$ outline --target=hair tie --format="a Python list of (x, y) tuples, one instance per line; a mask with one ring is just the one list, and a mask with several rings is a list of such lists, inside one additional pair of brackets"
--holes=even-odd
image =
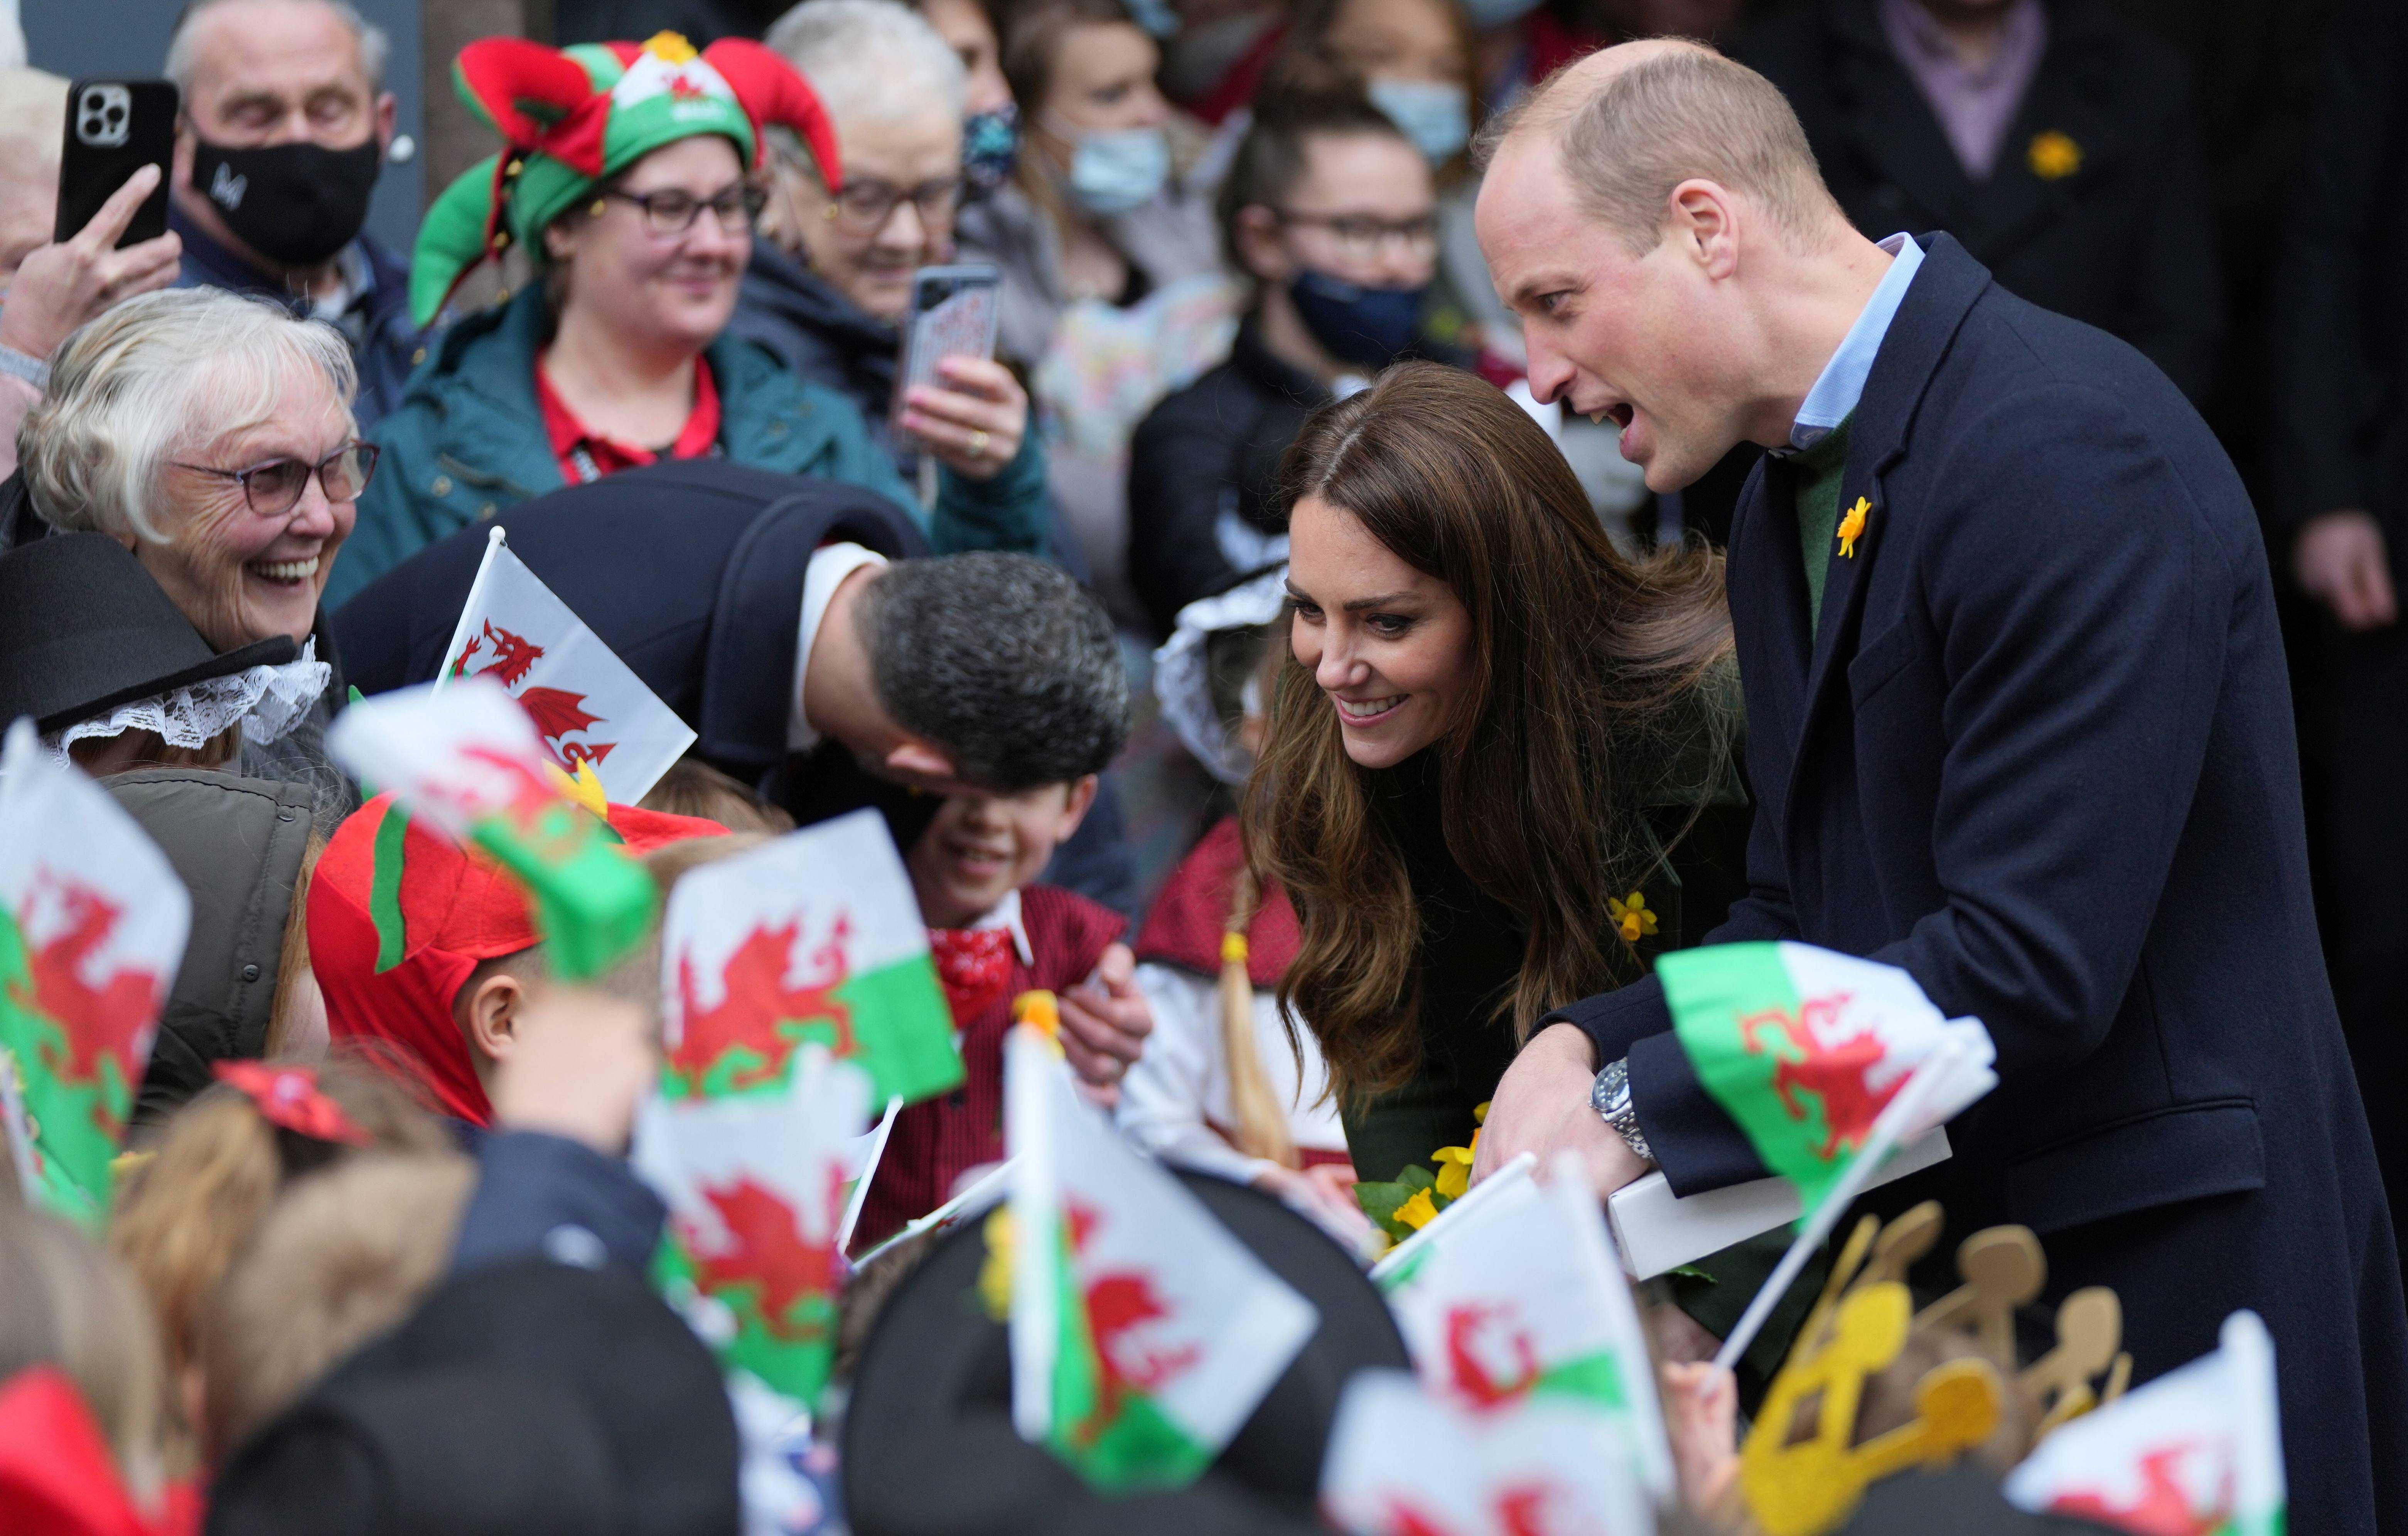
[(314, 1140), (355, 1146), (370, 1145), (371, 1139), (319, 1084), (314, 1069), (305, 1066), (273, 1066), (257, 1060), (218, 1061), (212, 1068), (215, 1078), (236, 1088), (250, 1098), (260, 1114), (273, 1125)]

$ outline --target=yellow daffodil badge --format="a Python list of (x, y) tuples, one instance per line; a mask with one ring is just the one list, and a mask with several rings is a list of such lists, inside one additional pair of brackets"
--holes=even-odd
[(1642, 892), (1634, 890), (1625, 899), (1608, 898), (1608, 912), (1618, 934), (1626, 943), (1635, 944), (1642, 938), (1659, 932), (1659, 915), (1648, 908)]
[(1867, 498), (1860, 495), (1842, 518), (1837, 529), (1840, 554), (1845, 558), (1853, 558), (1856, 552), (1856, 543), (1865, 531), (1871, 509)]

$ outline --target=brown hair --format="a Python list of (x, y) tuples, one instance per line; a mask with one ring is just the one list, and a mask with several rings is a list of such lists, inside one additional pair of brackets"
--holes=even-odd
[(1803, 127), (1784, 95), (1762, 75), (1700, 43), (1650, 43), (1650, 52), (1600, 79), (1584, 96), (1565, 76), (1582, 64), (1567, 65), (1487, 125), (1475, 138), (1474, 164), (1484, 167), (1504, 141), (1526, 130), (1555, 136), (1566, 172), (1588, 214), (1616, 235), (1632, 256), (1642, 256), (1659, 243), (1671, 193), (1684, 179), (1703, 179), (1749, 195), (1769, 210), (1775, 227), (1794, 243), (1805, 244), (1842, 214), (1825, 186)]
[[(119, 1184), (108, 1233), (110, 1246), (139, 1280), (160, 1319), (169, 1370), (178, 1377), (194, 1361), (203, 1311), (237, 1252), (280, 1194), (296, 1178), (349, 1157), (354, 1149), (278, 1128), (263, 1117), (248, 1096), (231, 1085), (216, 1083), (170, 1118), (153, 1154)], [(317, 1068), (319, 1086), (380, 1148), (410, 1152), (445, 1151), (452, 1141), (441, 1122), (421, 1106), (401, 1081), (365, 1063), (337, 1059)]]
[(1215, 200), (1224, 260), (1234, 274), (1251, 276), (1236, 237), (1239, 216), (1247, 208), (1259, 206), (1282, 214), (1291, 194), (1306, 173), (1312, 140), (1376, 135), (1409, 143), (1401, 130), (1369, 100), (1353, 81), (1340, 78), (1311, 90), (1265, 91), (1258, 98), (1253, 121), (1238, 145)]
[[(1498, 1011), (1522, 1037), (1543, 1012), (1627, 980), (1631, 965), (1606, 912), (1607, 901), (1640, 885), (1660, 856), (1639, 809), (1667, 789), (1665, 765), (1724, 751), (1722, 717), (1700, 686), (1731, 645), (1718, 555), (1688, 546), (1633, 562), (1608, 540), (1567, 463), (1538, 424), (1493, 387), (1454, 367), (1411, 362), (1388, 369), (1371, 388), (1309, 418), (1282, 464), (1283, 511), (1309, 495), (1344, 510), (1407, 565), (1447, 582), (1469, 612), (1476, 682), (1437, 753), (1444, 844), (1469, 879), (1527, 925), (1526, 958)], [(1347, 758), (1336, 715), (1291, 652), (1282, 668), (1264, 752), (1244, 797), (1247, 842), (1258, 877), (1285, 888), (1300, 920), (1301, 945), (1280, 996), (1314, 1030), (1340, 1095), (1353, 1098), (1401, 1085), (1416, 1068), (1420, 917), (1401, 853), (1373, 810), (1369, 775)]]
[[(1285, 39), (1267, 65), (1256, 101), (1268, 101), (1291, 91), (1312, 93), (1334, 81), (1351, 84), (1359, 90), (1368, 88), (1369, 79), (1333, 52), (1329, 38), (1346, 9), (1359, 0), (1299, 0), (1292, 12)], [(1458, 81), (1467, 93), (1470, 130), (1476, 136), (1484, 124), (1481, 82), (1478, 77), (1480, 33), (1461, 0), (1428, 0), (1447, 14), (1464, 66)], [(1440, 167), (1442, 187), (1453, 183), (1456, 171), (1468, 165), (1468, 150)]]
[(1043, 112), (1060, 44), (1071, 28), (1082, 25), (1137, 24), (1123, 0), (1025, 0), (1008, 10), (999, 28), (999, 65), (1025, 122), (1033, 124)]
[(734, 833), (756, 832), (774, 836), (795, 830), (795, 821), (788, 812), (725, 773), (696, 757), (686, 756), (674, 763), (638, 803), (642, 809), (713, 821)]
[(324, 834), (313, 831), (308, 840), (296, 872), (280, 946), (276, 986), (272, 995), (263, 1055), (271, 1059), (281, 1056), (292, 1042), (291, 1036), (305, 992), (314, 995), (316, 987), (308, 944), (308, 895), (315, 869), (328, 841)]
[(36, 1365), (53, 1365), (73, 1381), (109, 1446), (129, 1490), (147, 1502), (165, 1481), (164, 1435), (166, 1419), (166, 1383), (154, 1320), (125, 1269), (59, 1218), (0, 1197), (0, 1382)]
[(212, 1466), (360, 1344), (398, 1324), (440, 1278), (451, 1256), (460, 1217), (476, 1181), (476, 1163), (456, 1151), (368, 1154), (299, 1180), (265, 1217), (208, 1302), (200, 1335), (206, 1401), (203, 1446)]

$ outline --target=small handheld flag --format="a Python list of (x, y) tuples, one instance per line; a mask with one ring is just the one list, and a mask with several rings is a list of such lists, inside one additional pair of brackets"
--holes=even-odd
[(2282, 1536), (2286, 1502), (2272, 1341), (2257, 1313), (2242, 1310), (2224, 1322), (2218, 1349), (2057, 1428), (2005, 1479), (2002, 1491), (2010, 1501), (2028, 1511), (2074, 1516), (2140, 1536), (2208, 1531), (2217, 1536)]
[(526, 886), (536, 904), (551, 969), (566, 980), (597, 975), (643, 936), (657, 903), (652, 878), (619, 851), (617, 836), (568, 795), (526, 716), (499, 684), (477, 678), (437, 692), (431, 683), (360, 700), (339, 714), (326, 735), (327, 751), (350, 772), (389, 789), (413, 816), (491, 855)]
[(880, 814), (865, 811), (830, 820), (691, 872), (677, 883), (664, 921), (662, 982), (666, 1061), (663, 1091), (680, 1097), (778, 1091), (791, 1075), (797, 1049), (813, 1041), (869, 1072), (876, 1102), (922, 1099), (961, 1084), (965, 1072), (910, 881)]
[(695, 740), (695, 734), (581, 620), (506, 546), (504, 529), (495, 524), (437, 679), (437, 688), (454, 677), (481, 677), (505, 688), (531, 719), (550, 758), (566, 772), (592, 771), (610, 802), (635, 805)]
[(1108, 1493), (1178, 1487), (1192, 1481), (1218, 1456), (1319, 1325), (1315, 1309), (1230, 1234), (1170, 1172), (1146, 1159), (1079, 1099), (1065, 1063), (1036, 1030), (1018, 1026), (1006, 1043), (1006, 1129), (1014, 1162), (1009, 1264), (1013, 1420), (1023, 1439), (1048, 1446), (1092, 1486)]
[(729, 1366), (745, 1370), (782, 1394), (809, 1405), (825, 1384), (836, 1338), (837, 1299), (846, 1271), (838, 1240), (849, 1195), (859, 1171), (853, 1143), (870, 1105), (867, 1073), (816, 1045), (806, 1047), (789, 1089), (774, 1097), (652, 1099), (639, 1113), (635, 1164), (670, 1208), (669, 1233), (656, 1266), (663, 1288)]
[(1519, 1178), (1440, 1232), (1434, 1222), (1427, 1245), (1381, 1282), (1425, 1383), (1439, 1395), (1478, 1413), (1541, 1397), (1595, 1412), (1614, 1427), (1639, 1480), (1660, 1499), (1671, 1495), (1674, 1472), (1643, 1328), (1596, 1199), (1575, 1159), (1565, 1154), (1545, 1184)]
[(1530, 1397), (1492, 1414), (1479, 1414), (1431, 1392), (1402, 1371), (1362, 1371), (1347, 1385), (1336, 1416), (1322, 1475), (1321, 1504), (1329, 1522), (1356, 1536), (1652, 1536), (1653, 1509), (1608, 1425), (1594, 1414), (1552, 1399)]
[(22, 1182), (53, 1211), (90, 1226), (106, 1218), (111, 1168), (155, 1038), (157, 1019), (182, 958), (190, 924), (190, 897), (172, 866), (114, 798), (81, 771), (43, 753), (29, 720), (9, 725), (0, 761), (0, 1050), (14, 1062), (9, 1136)]

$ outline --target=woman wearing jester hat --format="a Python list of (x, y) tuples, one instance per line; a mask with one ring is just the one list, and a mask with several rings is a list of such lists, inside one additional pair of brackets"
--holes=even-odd
[[(718, 455), (746, 466), (862, 484), (924, 514), (850, 399), (796, 378), (767, 353), (727, 333), (763, 196), (752, 181), (767, 127), (790, 129), (808, 146), (830, 187), (842, 184), (837, 138), (815, 93), (787, 64), (755, 42), (724, 39), (700, 53), (666, 32), (643, 42), (552, 49), (518, 38), (486, 38), (463, 49), (454, 74), (463, 98), (504, 136), (504, 151), (461, 177), (429, 209), (413, 256), (411, 305), (421, 323), (431, 321), (472, 266), (514, 246), (524, 248), (543, 277), (499, 308), (459, 320), (432, 350), (394, 411), (375, 431), (384, 462), (326, 596), (331, 608), (420, 548), (528, 497), (660, 459)], [(1022, 446), (970, 473), (947, 467), (926, 522), (938, 551), (1039, 548), (1045, 477), (1040, 452), (1012, 426), (1026, 411), (1016, 384), (950, 395), (961, 427)]]

